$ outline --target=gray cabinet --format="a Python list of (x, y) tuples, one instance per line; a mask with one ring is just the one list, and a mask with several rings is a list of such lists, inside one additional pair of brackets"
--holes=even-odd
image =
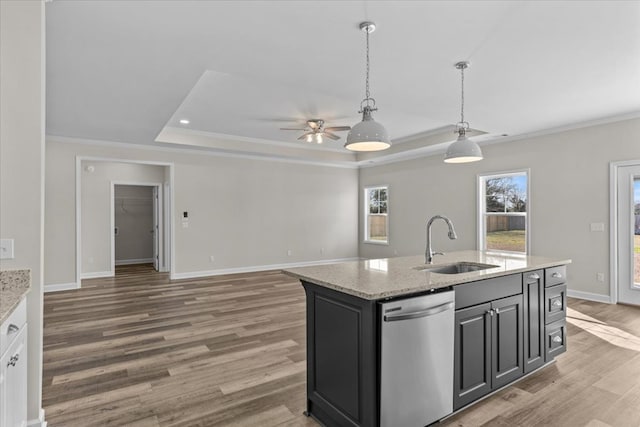
[[(454, 369), (454, 411), (494, 390), (507, 384), (523, 375), (523, 302), (521, 293), (512, 296), (458, 310), (455, 314)], [(519, 274), (516, 280), (520, 280)]]
[(566, 266), (561, 266), (545, 270), (544, 308), (545, 336), (544, 342), (545, 350), (545, 362), (551, 361), (556, 356), (566, 351), (566, 294), (567, 290), (566, 279)]
[(454, 410), (459, 408), (483, 396), (491, 391), (491, 318), (489, 314), (491, 309), (491, 303), (487, 303), (455, 311), (455, 326), (454, 351)]
[(524, 373), (528, 373), (542, 366), (545, 362), (545, 351), (544, 336), (545, 332), (544, 311), (544, 271), (541, 270), (523, 273), (523, 303), (524, 325)]

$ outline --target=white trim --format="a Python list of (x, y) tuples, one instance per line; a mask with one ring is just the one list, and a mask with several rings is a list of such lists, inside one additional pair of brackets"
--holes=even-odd
[(609, 267), (610, 275), (610, 293), (611, 303), (617, 304), (618, 300), (618, 289), (619, 285), (618, 266), (619, 259), (618, 246), (618, 188), (618, 171), (620, 167), (640, 165), (640, 159), (636, 160), (614, 161), (610, 162), (610, 216), (609, 220), (610, 226), (610, 263)]
[(68, 283), (52, 284), (44, 285), (44, 291), (45, 293), (61, 291), (72, 290), (78, 289), (77, 283), (75, 282), (70, 282), (72, 283)]
[[(174, 208), (173, 200), (174, 176), (174, 163), (168, 162), (127, 159), (92, 156), (86, 156), (76, 155), (76, 193), (75, 197), (76, 211), (76, 278), (77, 288), (81, 288), (81, 280), (86, 278), (113, 277), (115, 274), (115, 256), (112, 251), (112, 260), (111, 267), (113, 271), (107, 276), (106, 272), (90, 273), (82, 273), (82, 257), (81, 220), (82, 216), (81, 201), (81, 193), (82, 161), (104, 162), (148, 165), (168, 167), (169, 169), (170, 181), (167, 195), (170, 199), (170, 209), (163, 218), (170, 224), (171, 235), (168, 244), (168, 254), (165, 250), (165, 256), (169, 257), (171, 263), (171, 267), (170, 271), (175, 271), (175, 239), (172, 215)], [(168, 187), (163, 184), (152, 183), (155, 186), (159, 185), (164, 190)], [(131, 144), (117, 143), (121, 146), (131, 146)], [(113, 216), (113, 206), (111, 206), (111, 211), (110, 216)], [(113, 194), (111, 194), (111, 204), (113, 204)], [(113, 221), (111, 224), (111, 231), (113, 231)], [(114, 248), (113, 240), (111, 248)], [(113, 239), (113, 232), (111, 232), (112, 238)]]
[(82, 156), (76, 156), (76, 179), (75, 203), (76, 243), (76, 280), (77, 288), (81, 288), (82, 270), (82, 255), (81, 222), (81, 184), (82, 162)]
[[(531, 249), (532, 233), (530, 232), (531, 228), (531, 168), (525, 168), (499, 172), (477, 173), (476, 205), (477, 207), (477, 213), (476, 224), (477, 228), (476, 233), (476, 246), (477, 250), (488, 250), (484, 247), (485, 243), (485, 227), (484, 218), (485, 214), (492, 215), (519, 216), (525, 216), (526, 222), (525, 246), (526, 254), (531, 254)], [(484, 212), (485, 204), (485, 198), (480, 196), (486, 194), (485, 181), (487, 179), (512, 176), (515, 175), (525, 175), (527, 179), (526, 186), (527, 195), (526, 206), (526, 211), (524, 214), (520, 213), (501, 212), (491, 213)], [(502, 251), (517, 254), (523, 254), (520, 252)]]
[(214, 270), (179, 273), (172, 273), (170, 279), (175, 280), (195, 278), (231, 274), (255, 272), (273, 270), (311, 266), (354, 261), (359, 261), (360, 257), (353, 257), (351, 258), (346, 258), (327, 260), (303, 262), (280, 264), (263, 265), (257, 266), (231, 268)]
[[(81, 275), (81, 279), (88, 279), (101, 278), (114, 277), (115, 273), (111, 271), (104, 271), (100, 272), (96, 272), (82, 273)], [(79, 289), (82, 286), (78, 286)]]
[(145, 259), (132, 259), (120, 260), (116, 260), (115, 263), (116, 266), (125, 265), (146, 264), (155, 262), (153, 258), (147, 258)]
[[(111, 186), (110, 203), (110, 231), (111, 249), (110, 266), (115, 276), (115, 265), (127, 265), (118, 263), (115, 259), (115, 185), (122, 185), (143, 186), (155, 188), (159, 198), (162, 198), (161, 192), (164, 190), (164, 183), (160, 182), (132, 181), (115, 181), (113, 180), (109, 182)], [(164, 250), (158, 250), (158, 271), (163, 271), (163, 266), (165, 265), (165, 261), (163, 258)], [(157, 227), (156, 233), (158, 233), (157, 240), (160, 246), (164, 244), (164, 228)], [(158, 205), (159, 201), (153, 200), (153, 210), (159, 205), (159, 210), (164, 210), (164, 204)], [(160, 222), (164, 220), (164, 212), (158, 212)], [(147, 262), (145, 259), (140, 262), (130, 262), (127, 264), (133, 264)], [(154, 262), (152, 257), (150, 262)], [(121, 260), (126, 262), (130, 260)]]
[[(158, 141), (158, 139), (163, 133), (165, 129), (170, 131), (179, 132), (188, 135), (195, 135), (224, 140), (242, 142), (255, 143), (263, 145), (269, 145), (282, 148), (293, 149), (300, 149), (316, 151), (324, 151), (335, 152), (345, 154), (349, 154), (349, 152), (345, 152), (345, 149), (334, 147), (291, 142), (287, 142), (268, 139), (259, 138), (236, 135), (220, 133), (170, 126), (165, 126), (156, 137), (155, 142), (166, 143), (163, 141)], [(214, 147), (205, 147), (208, 148), (216, 148)]]
[(37, 419), (28, 420), (26, 425), (28, 426), (26, 427), (47, 427), (47, 421), (45, 421), (45, 412), (43, 408), (40, 408), (39, 414), (39, 418)]
[[(53, 142), (100, 146), (112, 148), (125, 149), (136, 149), (155, 152), (164, 152), (197, 155), (202, 155), (214, 157), (240, 158), (244, 159), (269, 161), (310, 165), (351, 169), (357, 169), (358, 165), (355, 161), (351, 162), (341, 161), (318, 161), (303, 159), (298, 159), (252, 154), (244, 154), (236, 152), (232, 152), (197, 146), (174, 147), (173, 144), (164, 143), (146, 144), (132, 143), (68, 137), (48, 135), (47, 140)], [(136, 163), (146, 163), (140, 160), (140, 162), (128, 161)], [(148, 164), (160, 164), (158, 163), (147, 163)], [(84, 159), (92, 159), (88, 157)]]
[(608, 295), (599, 294), (588, 292), (579, 291), (568, 289), (567, 292), (567, 296), (572, 298), (576, 298), (584, 300), (593, 301), (603, 303), (611, 304), (615, 304)]
[[(383, 185), (369, 185), (363, 187), (363, 220), (364, 224), (363, 237), (363, 243), (387, 246), (390, 244), (390, 237), (389, 233), (390, 227), (389, 215), (390, 207), (390, 201), (389, 196), (390, 192), (388, 183)], [(386, 234), (387, 240), (385, 241), (374, 240), (368, 239), (369, 235), (369, 224), (368, 220), (369, 210), (369, 198), (368, 191), (375, 189), (385, 189), (387, 192), (387, 208), (385, 225), (386, 227)]]

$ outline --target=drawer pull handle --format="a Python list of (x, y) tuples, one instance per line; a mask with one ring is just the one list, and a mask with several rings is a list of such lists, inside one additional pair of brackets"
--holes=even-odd
[(553, 274), (552, 272), (552, 277), (555, 278), (562, 278), (562, 274), (558, 272), (554, 272)]
[(540, 279), (540, 276), (538, 274), (534, 273), (528, 276), (529, 279), (536, 280)]
[(554, 343), (560, 343), (562, 342), (562, 338), (559, 336), (554, 336), (556, 337), (552, 337), (554, 338), (552, 339)]
[(16, 325), (14, 324), (10, 324), (8, 327), (7, 331), (7, 335), (12, 334), (18, 332), (20, 328)]
[(552, 305), (554, 306), (552, 307), (560, 307), (562, 306), (562, 302), (559, 300), (555, 300)]

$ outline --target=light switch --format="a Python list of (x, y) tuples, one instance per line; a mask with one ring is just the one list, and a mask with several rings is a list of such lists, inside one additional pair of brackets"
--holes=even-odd
[(593, 232), (604, 232), (604, 223), (591, 223), (590, 226), (590, 230)]
[(0, 259), (14, 259), (14, 239), (0, 239)]

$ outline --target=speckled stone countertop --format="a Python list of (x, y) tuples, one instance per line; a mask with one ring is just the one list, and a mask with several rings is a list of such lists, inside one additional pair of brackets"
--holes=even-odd
[(30, 289), (31, 285), (31, 273), (27, 268), (22, 270), (6, 270), (0, 271), (0, 324), (4, 322), (18, 305)]
[(424, 256), (417, 256), (377, 259), (286, 269), (285, 273), (306, 281), (365, 299), (374, 300), (411, 294), (515, 273), (568, 264), (572, 261), (568, 259), (468, 250), (448, 253), (434, 258), (433, 266), (464, 262), (490, 264), (496, 267), (483, 270), (458, 274), (442, 274), (419, 270), (426, 267)]

